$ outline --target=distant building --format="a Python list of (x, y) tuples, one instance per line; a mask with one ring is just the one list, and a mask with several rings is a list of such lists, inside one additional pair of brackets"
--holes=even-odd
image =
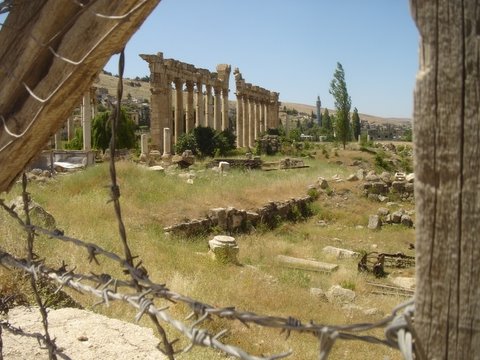
[(322, 120), (321, 107), (321, 103), (320, 98), (321, 97), (317, 96), (316, 107), (317, 122), (320, 128), (322, 125)]

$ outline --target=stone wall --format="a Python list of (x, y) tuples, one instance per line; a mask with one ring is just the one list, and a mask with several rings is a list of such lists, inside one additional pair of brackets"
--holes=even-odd
[(388, 194), (397, 194), (403, 201), (412, 200), (414, 197), (414, 178), (413, 174), (406, 175), (398, 173), (393, 176), (387, 172), (377, 175), (373, 172), (371, 172), (365, 176), (365, 182), (363, 185), (364, 194), (369, 198), (373, 200), (382, 201), (385, 197), (385, 201)]
[(300, 198), (295, 198), (285, 201), (280, 201), (276, 202), (272, 201), (253, 211), (240, 209), (232, 207), (210, 209), (207, 216), (201, 219), (196, 219), (164, 228), (165, 232), (173, 234), (179, 234), (188, 236), (208, 233), (215, 228), (229, 234), (247, 232), (259, 225), (263, 225), (272, 228), (276, 226), (282, 221), (294, 220), (310, 216), (309, 204), (315, 199), (308, 195)]

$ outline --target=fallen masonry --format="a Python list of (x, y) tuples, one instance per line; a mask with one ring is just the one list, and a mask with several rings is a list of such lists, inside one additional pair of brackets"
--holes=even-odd
[(208, 233), (214, 228), (219, 229), (228, 234), (245, 232), (250, 230), (250, 227), (255, 226), (261, 223), (273, 228), (280, 220), (286, 220), (293, 219), (297, 216), (307, 217), (309, 214), (308, 204), (313, 201), (312, 197), (308, 195), (303, 197), (290, 199), (286, 201), (270, 202), (259, 208), (254, 211), (248, 211), (231, 207), (225, 208), (215, 208), (209, 210), (207, 217), (200, 219), (196, 219), (163, 228), (165, 232), (173, 234), (183, 234), (188, 236)]
[(282, 255), (277, 255), (277, 261), (284, 265), (284, 266), (296, 269), (313, 271), (330, 273), (337, 269), (339, 265), (334, 264), (304, 259), (298, 258)]

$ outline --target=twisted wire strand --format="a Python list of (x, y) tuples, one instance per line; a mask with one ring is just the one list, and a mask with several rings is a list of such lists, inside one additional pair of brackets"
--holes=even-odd
[[(292, 324), (289, 318), (262, 316), (254, 313), (236, 311), (233, 307), (221, 308), (212, 308), (207, 305), (170, 291), (164, 291), (162, 295), (170, 300), (184, 302), (197, 312), (204, 311), (207, 316), (212, 315), (233, 320), (238, 320), (244, 323), (253, 323), (261, 326), (299, 332), (307, 332), (313, 334), (319, 338), (322, 353), (325, 359), (337, 339), (348, 340), (358, 340), (370, 343), (386, 345), (390, 347), (398, 348), (396, 331), (405, 329), (396, 327), (395, 319), (402, 317), (398, 313), (404, 308), (412, 305), (412, 300), (399, 305), (393, 310), (391, 315), (373, 324), (354, 324), (346, 326), (328, 326), (312, 323), (305, 325), (300, 323)], [(154, 305), (144, 299), (146, 294), (153, 296), (158, 295), (155, 288), (145, 286), (145, 293), (139, 295), (121, 294), (107, 287), (114, 281), (106, 283), (100, 281), (98, 276), (75, 275), (72, 271), (61, 274), (52, 270), (49, 273), (44, 265), (28, 266), (20, 261), (16, 261), (14, 265), (21, 268), (25, 271), (35, 274), (39, 272), (58, 282), (62, 286), (68, 286), (79, 291), (88, 292), (102, 299), (99, 303), (109, 304), (109, 300), (121, 300), (128, 303), (141, 310), (136, 318), (138, 319), (146, 312), (153, 313), (142, 304)], [(169, 323), (191, 340), (197, 337), (192, 333), (185, 333), (185, 327), (196, 328), (197, 322), (190, 327), (175, 319), (154, 312), (160, 319)], [(383, 340), (372, 336), (358, 335), (349, 333), (344, 331), (357, 332), (382, 327), (389, 323), (393, 323), (386, 332), (387, 340)], [(5, 259), (12, 261), (13, 257), (0, 251), (0, 262), (6, 263)], [(209, 340), (203, 340), (201, 344), (223, 350)], [(97, 287), (89, 287), (79, 282), (84, 280), (88, 280), (96, 283)], [(125, 282), (121, 285), (133, 288), (132, 284)], [(230, 349), (226, 352), (234, 356), (236, 352)], [(163, 314), (166, 308), (157, 311)], [(253, 359), (242, 355), (242, 359)], [(287, 356), (285, 352), (282, 357)]]
[[(165, 299), (174, 302), (181, 302), (189, 306), (193, 312), (186, 318), (188, 319), (196, 315), (201, 318), (190, 327), (194, 328), (203, 321), (213, 315), (230, 320), (237, 320), (245, 324), (252, 323), (264, 327), (281, 329), (287, 331), (305, 332), (313, 334), (319, 339), (322, 359), (326, 359), (336, 340), (357, 340), (376, 344), (380, 344), (399, 349), (406, 359), (410, 359), (408, 347), (412, 348), (414, 341), (417, 345), (419, 340), (411, 341), (407, 339), (415, 332), (409, 331), (412, 327), (407, 321), (414, 311), (412, 299), (399, 305), (393, 309), (391, 314), (375, 323), (364, 323), (344, 325), (328, 326), (312, 322), (305, 324), (291, 317), (287, 318), (258, 315), (254, 313), (237, 311), (234, 307), (217, 308), (169, 290), (164, 284), (157, 284), (150, 280), (147, 273), (138, 269), (116, 254), (108, 251), (97, 245), (64, 235), (59, 231), (50, 231), (34, 225), (29, 227), (34, 231), (87, 249), (90, 259), (98, 255), (102, 255), (120, 264), (136, 279), (142, 290), (151, 296)], [(63, 286), (70, 286), (72, 281), (90, 280), (96, 284), (94, 295), (101, 297), (100, 303), (108, 304), (110, 299), (116, 299), (114, 295), (117, 291), (117, 287), (113, 290), (107, 287), (113, 283), (127, 287), (135, 288), (134, 284), (113, 278), (107, 274), (87, 276), (83, 275), (76, 275), (71, 271), (60, 275), (56, 272), (48, 277), (53, 278)], [(145, 300), (145, 295), (141, 295), (142, 298), (134, 298), (133, 304), (128, 297), (123, 300), (142, 310), (137, 316), (138, 320), (146, 312), (151, 313), (144, 304), (153, 305)], [(386, 328), (385, 332), (386, 340), (372, 336), (357, 334), (376, 328), (382, 328)], [(27, 227), (15, 212), (0, 201), (0, 205), (23, 227)], [(178, 329), (182, 327), (181, 322), (177, 323), (171, 318), (166, 319), (160, 314), (159, 318), (169, 323)], [(198, 342), (199, 332), (184, 334), (187, 338), (194, 342)], [(26, 271), (36, 274), (34, 264), (22, 267)], [(212, 346), (207, 338), (199, 342), (206, 346)], [(409, 318), (400, 313), (404, 309)], [(73, 286), (74, 289), (81, 290), (79, 286)], [(241, 357), (245, 359), (252, 359), (248, 357)], [(158, 312), (163, 314), (163, 310)]]
[(222, 343), (219, 338), (223, 333), (215, 335), (210, 334), (205, 330), (191, 327), (174, 318), (167, 313), (167, 308), (158, 309), (154, 306), (153, 302), (144, 300), (146, 294), (129, 294), (116, 292), (108, 288), (100, 289), (84, 284), (78, 280), (75, 280), (71, 274), (66, 276), (61, 275), (41, 264), (34, 266), (27, 266), (24, 261), (20, 261), (6, 252), (0, 251), (0, 262), (2, 265), (20, 269), (35, 276), (43, 276), (55, 281), (60, 284), (66, 286), (84, 293), (88, 293), (102, 299), (100, 303), (104, 303), (108, 306), (110, 301), (121, 301), (129, 304), (140, 311), (135, 318), (141, 318), (140, 314), (149, 313), (168, 323), (180, 332), (195, 345), (207, 346), (222, 351), (227, 354), (246, 360), (270, 360), (283, 358), (290, 355), (290, 351), (285, 353), (276, 355), (269, 357), (260, 357), (248, 354), (247, 352), (240, 348)]
[[(56, 233), (56, 232), (41, 228), (37, 226), (31, 226), (34, 230), (54, 238), (65, 241), (95, 252), (95, 255), (103, 255), (108, 258), (117, 262), (130, 271), (139, 282), (143, 289), (152, 291), (153, 296), (166, 299), (175, 302), (181, 302), (186, 304), (192, 309), (192, 313), (188, 317), (208, 315), (206, 316), (214, 315), (221, 318), (234, 319), (247, 323), (253, 323), (260, 326), (303, 332), (308, 332), (316, 335), (324, 329), (325, 325), (319, 324), (312, 322), (304, 324), (299, 321), (293, 321), (289, 318), (268, 316), (268, 317), (249, 312), (244, 312), (238, 311), (233, 307), (216, 308), (208, 304), (205, 304), (189, 297), (169, 290), (164, 284), (157, 284), (150, 279), (147, 274), (140, 272), (133, 266), (128, 265), (126, 261), (116, 254), (108, 251), (97, 245), (92, 243), (87, 243), (81, 240)], [(375, 323), (363, 323), (342, 325), (328, 326), (328, 328), (333, 329), (339, 332), (338, 337), (340, 339), (348, 340), (359, 339), (373, 343), (386, 345), (392, 347), (396, 347), (395, 334), (396, 328), (391, 326), (386, 339), (381, 339), (371, 336), (354, 334), (359, 332), (363, 332), (377, 328), (382, 328), (393, 321), (400, 311), (405, 308), (413, 306), (413, 298), (408, 301), (400, 304), (393, 309), (391, 314)]]
[(114, 20), (122, 20), (127, 18), (137, 10), (147, 3), (150, 0), (144, 0), (142, 1), (129, 11), (126, 13), (122, 15), (109, 15), (98, 13), (89, 8), (90, 4), (86, 5), (77, 0), (70, 0), (74, 3), (82, 8), (86, 8), (86, 9), (97, 17), (105, 19)]

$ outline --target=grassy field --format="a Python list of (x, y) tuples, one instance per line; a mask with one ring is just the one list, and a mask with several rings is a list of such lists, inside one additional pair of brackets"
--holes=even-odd
[[(372, 281), (388, 283), (389, 279), (378, 279), (357, 272), (357, 260), (339, 260), (325, 255), (321, 250), (328, 245), (360, 251), (403, 252), (409, 254), (408, 243), (414, 243), (414, 230), (399, 226), (384, 226), (380, 232), (367, 229), (368, 215), (376, 213), (381, 204), (369, 201), (363, 196), (360, 182), (336, 182), (329, 180), (335, 175), (345, 178), (359, 168), (351, 165), (353, 159), (360, 160), (365, 168), (374, 168), (373, 155), (352, 149), (328, 149), (328, 158), (320, 150), (304, 160), (310, 168), (269, 172), (232, 170), (224, 176), (205, 168), (203, 163), (194, 164), (194, 185), (187, 183), (178, 170), (169, 171), (165, 174), (150, 171), (131, 162), (117, 162), (123, 216), (132, 252), (140, 257), (154, 282), (165, 283), (171, 290), (217, 306), (234, 306), (238, 309), (274, 316), (291, 316), (306, 322), (310, 320), (325, 324), (339, 324), (377, 321), (405, 298), (372, 294), (365, 282)], [(240, 266), (217, 264), (207, 254), (207, 243), (211, 236), (188, 238), (164, 235), (163, 227), (188, 219), (204, 216), (210, 208), (232, 206), (245, 209), (253, 209), (271, 200), (282, 200), (305, 195), (309, 185), (314, 183), (319, 176), (328, 179), (333, 193), (322, 193), (312, 206), (315, 212), (311, 218), (295, 223), (283, 223), (272, 231), (260, 227), (250, 233), (236, 236), (240, 249)], [(58, 176), (45, 183), (30, 183), (29, 190), (33, 199), (50, 212), (66, 235), (79, 238), (118, 253), (122, 251), (112, 204), (108, 203), (108, 165), (101, 164), (78, 173)], [(225, 341), (242, 347), (255, 354), (272, 354), (294, 349), (293, 359), (313, 359), (318, 357), (318, 342), (312, 335), (294, 334), (288, 339), (277, 331), (255, 327), (248, 328), (240, 323), (217, 320), (204, 323), (212, 331), (229, 328)], [(85, 251), (40, 235), (35, 242), (37, 255), (46, 259), (48, 265), (58, 268), (63, 260), (78, 273), (108, 273), (119, 278), (124, 276), (118, 266), (100, 257), (101, 265), (89, 264)], [(325, 290), (336, 283), (356, 291), (355, 304), (366, 308), (378, 308), (379, 314), (367, 316), (311, 295), (310, 288), (320, 288)], [(332, 359), (400, 358), (397, 352), (386, 347), (353, 342), (338, 342), (332, 353)], [(283, 268), (275, 260), (276, 255), (285, 255), (338, 263), (340, 268), (331, 275)], [(18, 255), (24, 254), (24, 235), (4, 211), (0, 211), (1, 247)], [(122, 304), (113, 304), (109, 307), (94, 307), (93, 311), (132, 322), (135, 312)], [(180, 357), (186, 359), (225, 359), (225, 355), (209, 349), (197, 348)], [(0, 275), (2, 290), (16, 291), (10, 275), (2, 268)], [(171, 313), (182, 319), (190, 312), (183, 304), (169, 304)], [(98, 300), (73, 292), (68, 293), (88, 309)], [(390, 275), (413, 276), (413, 269), (393, 270)], [(20, 189), (18, 185), (4, 197), (8, 200), (19, 194)], [(413, 209), (413, 203), (398, 203), (397, 208)], [(167, 326), (171, 339), (180, 336)], [(325, 220), (328, 226), (318, 226), (320, 220)], [(383, 331), (379, 330), (372, 333), (382, 337)]]

